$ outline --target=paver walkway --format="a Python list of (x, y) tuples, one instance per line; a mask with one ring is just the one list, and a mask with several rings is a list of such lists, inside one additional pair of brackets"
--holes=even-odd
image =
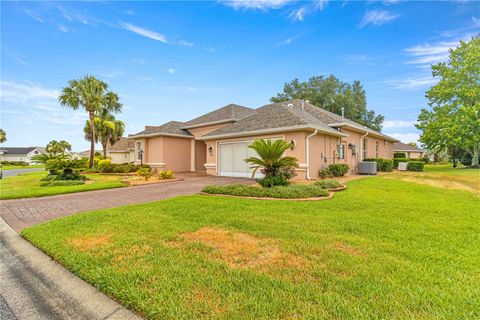
[(207, 176), (189, 176), (187, 175), (183, 181), (171, 182), (103, 190), (85, 192), (36, 198), (9, 200), (4, 200), (0, 201), (0, 215), (17, 233), (26, 227), (60, 217), (80, 212), (116, 207), (131, 204), (136, 204), (149, 202), (168, 198), (180, 195), (185, 195), (198, 193), (204, 186), (214, 184), (242, 183), (249, 184), (253, 181), (248, 179)]

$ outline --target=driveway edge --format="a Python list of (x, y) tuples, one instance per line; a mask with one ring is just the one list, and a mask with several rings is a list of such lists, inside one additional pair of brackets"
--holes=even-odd
[(0, 273), (1, 295), (16, 318), (24, 320), (31, 319), (51, 318), (62, 319), (142, 319), (67, 270), (31, 244), (14, 231), (4, 220), (0, 218), (0, 229), (2, 257), (0, 263)]

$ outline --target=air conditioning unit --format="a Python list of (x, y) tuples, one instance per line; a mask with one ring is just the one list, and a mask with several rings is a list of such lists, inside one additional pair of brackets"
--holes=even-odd
[(368, 175), (376, 175), (377, 173), (377, 163), (373, 161), (371, 162), (360, 162), (358, 167), (359, 173), (359, 174)]
[(398, 170), (401, 171), (406, 171), (407, 169), (407, 162), (399, 162), (398, 165)]

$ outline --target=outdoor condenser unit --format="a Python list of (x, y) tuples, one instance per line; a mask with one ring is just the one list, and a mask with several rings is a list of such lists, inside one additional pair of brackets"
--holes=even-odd
[(373, 161), (371, 162), (366, 162), (364, 161), (359, 163), (359, 174), (370, 175), (376, 175), (377, 173), (377, 163)]

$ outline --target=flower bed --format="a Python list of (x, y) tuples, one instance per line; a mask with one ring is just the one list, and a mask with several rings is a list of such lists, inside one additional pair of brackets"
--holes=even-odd
[(201, 192), (206, 194), (227, 195), (244, 197), (263, 198), (288, 199), (324, 198), (329, 196), (329, 191), (314, 185), (300, 185), (278, 186), (270, 188), (266, 188), (253, 186), (237, 185), (225, 185), (223, 186), (207, 186)]

